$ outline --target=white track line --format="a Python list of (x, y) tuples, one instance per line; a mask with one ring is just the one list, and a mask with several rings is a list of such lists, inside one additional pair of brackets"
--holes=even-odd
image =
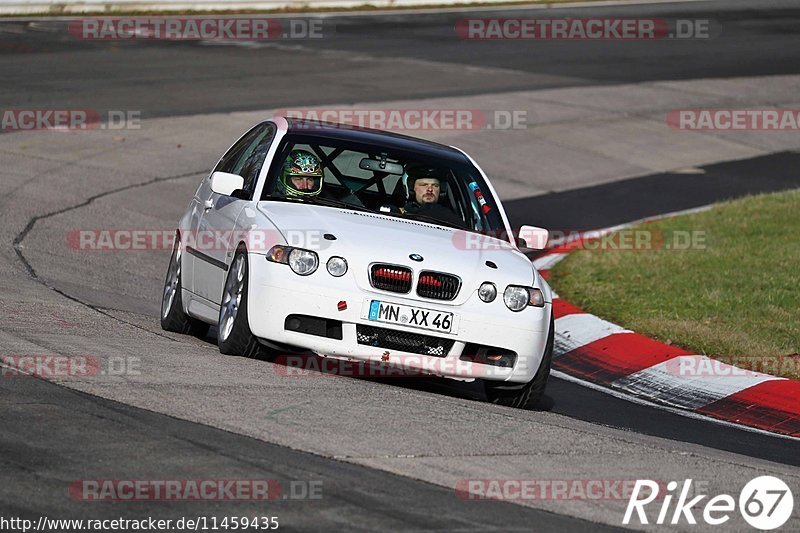
[(557, 370), (551, 370), (551, 376), (595, 390), (629, 402), (665, 411), (685, 417), (714, 423), (720, 425), (766, 436), (785, 439), (797, 442), (800, 442), (800, 438), (773, 432), (739, 424), (701, 414), (695, 412), (660, 404), (623, 392), (614, 390), (576, 377)]
[(556, 335), (558, 339), (556, 356), (563, 354), (614, 334), (633, 332), (617, 325), (601, 319), (594, 315), (581, 313), (564, 316), (555, 320)]
[[(768, 381), (786, 379), (764, 374), (742, 371), (729, 365), (726, 372), (713, 375), (690, 375), (697, 372), (684, 370), (698, 368), (695, 364), (705, 356), (690, 355), (673, 358), (616, 380), (611, 384), (612, 388), (623, 390), (640, 396), (644, 396), (676, 407), (695, 410), (732, 395), (763, 382)], [(717, 371), (723, 369), (722, 364), (712, 367)]]
[(533, 262), (535, 268), (540, 271), (545, 270), (549, 270), (569, 254), (567, 253), (550, 253), (536, 258)]

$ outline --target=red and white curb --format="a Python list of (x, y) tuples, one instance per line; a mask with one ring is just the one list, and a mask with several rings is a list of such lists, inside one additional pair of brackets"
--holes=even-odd
[[(553, 293), (553, 309), (555, 320), (555, 339), (553, 369), (582, 380), (659, 404), (759, 430), (800, 438), (800, 382), (742, 369), (656, 341), (590, 314), (558, 297)], [(550, 270), (580, 243), (579, 239), (547, 252), (533, 261), (536, 268), (547, 279)]]

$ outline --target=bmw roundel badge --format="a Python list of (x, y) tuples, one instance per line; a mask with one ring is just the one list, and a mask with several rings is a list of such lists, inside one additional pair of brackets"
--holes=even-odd
[(421, 255), (417, 254), (411, 254), (409, 257), (410, 259), (414, 261), (419, 262), (423, 261), (423, 257)]

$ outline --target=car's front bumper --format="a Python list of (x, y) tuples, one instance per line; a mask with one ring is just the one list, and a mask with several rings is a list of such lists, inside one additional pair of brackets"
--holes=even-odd
[[(449, 305), (436, 301), (379, 291), (365, 291), (358, 287), (349, 272), (340, 278), (330, 276), (323, 265), (311, 276), (299, 277), (286, 265), (268, 262), (263, 255), (250, 254), (250, 275), (248, 297), (248, 314), (251, 331), (258, 338), (275, 343), (298, 347), (323, 355), (352, 360), (376, 362), (412, 371), (458, 379), (480, 378), (523, 383), (532, 379), (540, 365), (549, 332), (551, 304), (547, 303), (543, 308), (529, 307), (515, 314), (506, 308), (501, 294), (491, 303), (482, 302), (477, 296), (477, 290), (461, 305)], [(457, 314), (459, 318), (451, 335), (413, 327), (375, 322), (367, 319), (365, 312), (371, 299)], [(358, 343), (356, 334), (358, 324), (420, 335), (453, 339), (452, 346), (443, 357), (411, 353)], [(307, 315), (341, 322), (342, 340), (287, 330), (285, 325), (288, 315)], [(492, 346), (515, 352), (517, 356), (513, 367), (503, 367), (460, 360), (467, 343)], [(346, 302), (346, 308), (341, 309), (340, 302)]]

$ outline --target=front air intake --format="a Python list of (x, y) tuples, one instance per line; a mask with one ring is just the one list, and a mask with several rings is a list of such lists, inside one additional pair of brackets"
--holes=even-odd
[(459, 278), (454, 275), (431, 271), (422, 271), (419, 276), (419, 280), (417, 286), (417, 295), (427, 298), (441, 300), (454, 300), (459, 291), (461, 283)]
[(376, 263), (370, 266), (370, 283), (375, 288), (381, 290), (405, 294), (410, 292), (412, 284), (412, 272), (410, 268), (402, 266)]

